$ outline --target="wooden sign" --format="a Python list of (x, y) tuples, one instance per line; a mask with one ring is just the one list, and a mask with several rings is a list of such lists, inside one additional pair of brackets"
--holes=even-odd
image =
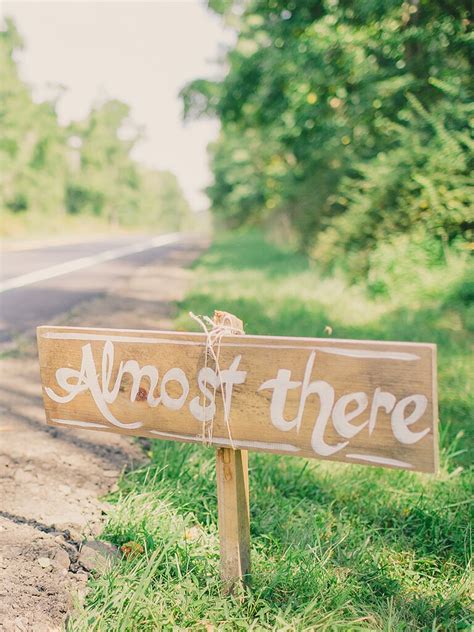
[(217, 447), (260, 451), (352, 463), (430, 472), (437, 470), (436, 346), (429, 344), (256, 336), (224, 336), (219, 343), (219, 372), (206, 352), (207, 339), (205, 334), (152, 331), (113, 330), (58, 327), (38, 327), (38, 344), (45, 406), (48, 424), (146, 436), (151, 438), (212, 444)]

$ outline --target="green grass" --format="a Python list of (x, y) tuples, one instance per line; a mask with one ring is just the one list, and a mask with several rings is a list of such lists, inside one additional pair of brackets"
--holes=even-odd
[(121, 562), (106, 574), (93, 580), (85, 607), (78, 610), (69, 624), (70, 630), (159, 630), (163, 629), (276, 630), (471, 630), (472, 599), (470, 506), (473, 484), (469, 448), (472, 444), (473, 393), (470, 389), (473, 334), (472, 288), (464, 259), (454, 256), (436, 269), (421, 271), (407, 283), (391, 275), (392, 291), (383, 298), (370, 298), (365, 284), (349, 287), (342, 276), (324, 277), (304, 258), (265, 243), (259, 233), (244, 233), (219, 239), (197, 264), (194, 287), (180, 307), (179, 328), (192, 329), (187, 311), (210, 315), (215, 308), (231, 311), (245, 320), (247, 333), (322, 336), (328, 324), (336, 337), (391, 339), (436, 342), (439, 348), (439, 383), (442, 453), (440, 474), (434, 476), (255, 453), (250, 454), (252, 583), (243, 596), (223, 597), (220, 592), (214, 465), (214, 451), (203, 447), (156, 441), (149, 443), (150, 466), (122, 477), (103, 536), (118, 545), (133, 540), (144, 545), (145, 554)]
[(33, 239), (82, 235), (86, 236), (101, 233), (106, 234), (113, 229), (105, 219), (88, 215), (82, 216), (65, 214), (59, 218), (53, 214), (49, 215), (45, 214), (24, 212), (16, 214), (10, 213), (4, 213), (3, 220), (0, 224), (0, 238), (7, 240)]
[(59, 217), (55, 214), (45, 214), (28, 212), (15, 214), (4, 212), (0, 222), (0, 237), (7, 246), (21, 240), (50, 239), (70, 237), (87, 239), (93, 236), (104, 236), (117, 235), (136, 232), (140, 233), (149, 232), (171, 232), (170, 228), (164, 223), (157, 222), (151, 226), (149, 221), (137, 219), (132, 226), (128, 225), (113, 225), (105, 217), (86, 214), (73, 215), (65, 213)]

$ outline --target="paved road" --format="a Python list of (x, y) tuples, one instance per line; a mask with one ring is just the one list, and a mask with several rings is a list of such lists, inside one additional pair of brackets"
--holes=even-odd
[(121, 236), (104, 240), (34, 248), (29, 250), (7, 251), (0, 253), (0, 342), (9, 342), (15, 335), (29, 331), (38, 325), (49, 321), (56, 316), (71, 309), (82, 301), (104, 295), (110, 287), (132, 274), (134, 268), (150, 264), (163, 257), (169, 250), (186, 248), (187, 239), (184, 235), (175, 234), (158, 236)]

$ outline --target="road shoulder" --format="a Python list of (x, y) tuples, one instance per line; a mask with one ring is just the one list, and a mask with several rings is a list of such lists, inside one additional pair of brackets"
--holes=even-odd
[[(27, 630), (62, 630), (75, 595), (84, 593), (87, 574), (78, 561), (78, 551), (82, 540), (95, 538), (99, 535), (106, 506), (101, 498), (112, 489), (121, 471), (143, 463), (143, 455), (138, 443), (119, 435), (53, 428), (45, 425), (35, 341), (31, 332), (0, 360), (2, 399), (0, 429), (0, 496), (2, 500), (0, 511), (0, 631)], [(103, 297), (84, 303), (50, 324), (101, 327), (136, 328), (144, 329), (173, 328), (174, 302), (182, 298), (191, 275), (189, 266), (207, 244), (201, 240), (190, 240), (171, 249), (161, 261), (137, 269), (135, 274)]]

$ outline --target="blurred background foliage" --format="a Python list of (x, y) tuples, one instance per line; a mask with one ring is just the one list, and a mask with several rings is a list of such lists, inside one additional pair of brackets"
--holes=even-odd
[[(132, 228), (144, 228), (176, 230), (192, 225), (192, 214), (175, 176), (171, 173), (150, 170), (131, 159), (131, 151), (143, 134), (130, 119), (129, 106), (117, 100), (106, 101), (94, 106), (85, 120), (61, 126), (58, 121), (55, 101), (36, 103), (29, 88), (20, 77), (16, 60), (23, 43), (13, 21), (7, 18), (0, 34), (0, 207), (3, 216), (2, 233), (7, 235), (23, 227), (43, 227), (50, 232), (59, 229), (75, 216), (78, 223), (97, 228), (102, 224)], [(58, 87), (58, 99), (62, 90)]]
[(182, 90), (186, 118), (218, 116), (222, 133), (211, 148), (214, 181), (208, 190), (217, 226), (233, 227), (255, 223), (283, 237), (328, 267), (341, 262), (352, 275), (367, 274), (373, 252), (388, 241), (396, 245), (398, 239), (424, 240), (441, 258), (449, 244), (464, 248), (473, 235), (472, 184), (472, 103), (469, 92), (472, 35), (468, 2), (416, 0), (306, 0), (302, 1), (272, 0), (211, 0), (210, 6), (238, 31), (235, 45), (226, 56), (227, 75), (219, 82), (197, 79)]

